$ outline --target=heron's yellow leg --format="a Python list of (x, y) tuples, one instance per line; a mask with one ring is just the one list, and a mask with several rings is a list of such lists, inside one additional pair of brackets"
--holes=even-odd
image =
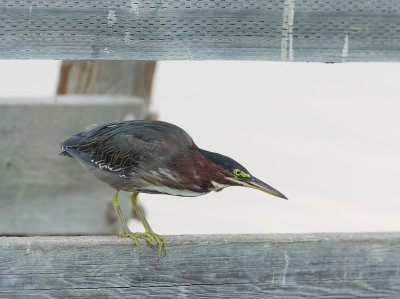
[(153, 241), (153, 239), (148, 236), (144, 235), (140, 233), (132, 233), (128, 227), (125, 220), (120, 207), (119, 202), (118, 192), (115, 192), (112, 197), (112, 203), (115, 210), (118, 216), (120, 223), (122, 227), (122, 231), (120, 234), (121, 237), (128, 237), (134, 240), (138, 250), (140, 253), (140, 249), (139, 244), (137, 240), (139, 238), (144, 239), (148, 242), (151, 247), (153, 247), (152, 239)]
[(134, 192), (131, 197), (131, 201), (134, 209), (137, 215), (141, 221), (145, 229), (145, 233), (143, 233), (143, 235), (150, 238), (155, 239), (158, 244), (158, 257), (160, 257), (161, 252), (161, 248), (164, 247), (164, 254), (166, 255), (167, 250), (167, 246), (166, 242), (164, 238), (154, 233), (149, 224), (145, 218), (139, 206), (138, 205), (138, 192)]

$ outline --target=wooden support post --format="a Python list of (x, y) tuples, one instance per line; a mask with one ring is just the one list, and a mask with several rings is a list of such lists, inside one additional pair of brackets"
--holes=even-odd
[(68, 60), (62, 62), (60, 73), (59, 86), (58, 84), (57, 94), (89, 94), (112, 95), (123, 95), (139, 97), (148, 101), (150, 100), (153, 77), (156, 65), (156, 61), (111, 61), (107, 60), (103, 61), (74, 61)]

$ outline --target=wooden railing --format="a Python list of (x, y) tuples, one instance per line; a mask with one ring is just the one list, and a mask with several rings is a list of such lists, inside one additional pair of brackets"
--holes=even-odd
[[(73, 237), (0, 237), (0, 298), (71, 297), (128, 297), (151, 296), (167, 298), (180, 298), (206, 295), (221, 298), (286, 298), (357, 297), (400, 298), (400, 233), (360, 233), (346, 234), (166, 236), (169, 252), (158, 260), (156, 252), (142, 243), (140, 255), (130, 240), (113, 237), (87, 236)], [(159, 1), (124, 1), (5, 0), (0, 2), (0, 59), (28, 59), (205, 60), (270, 60), (336, 62), (363, 61), (400, 61), (400, 0), (369, 1), (319, 0), (297, 1), (293, 0)], [(92, 202), (82, 206), (82, 190), (98, 198), (103, 190), (99, 182), (93, 190), (89, 176), (81, 177), (77, 167), (64, 164), (66, 160), (56, 160), (58, 142), (82, 129), (86, 123), (73, 123), (76, 132), (58, 125), (59, 132), (52, 132), (51, 121), (69, 120), (66, 108), (56, 116), (61, 103), (49, 102), (42, 107), (29, 102), (19, 106), (2, 101), (0, 105), (9, 119), (0, 117), (1, 129), (8, 134), (0, 143), (2, 162), (1, 166), (0, 231), (2, 235), (112, 233), (116, 228), (106, 222), (107, 198), (94, 206)], [(14, 153), (13, 144), (5, 141), (27, 141), (34, 132), (36, 147), (29, 144), (37, 159), (24, 160)], [(125, 118), (125, 103), (122, 99), (123, 104), (102, 114), (101, 122)], [(146, 103), (131, 101), (128, 105), (139, 119), (145, 117)], [(68, 211), (72, 215), (67, 224), (53, 221)], [(101, 103), (90, 108), (94, 121), (103, 108)], [(40, 134), (48, 139), (48, 152), (43, 150)], [(22, 189), (19, 185), (25, 174), (29, 179)], [(58, 170), (68, 167), (68, 177)], [(22, 118), (18, 108), (29, 112)], [(13, 168), (26, 170), (20, 174)], [(37, 185), (39, 173), (44, 174)], [(89, 223), (82, 226), (78, 219)]]
[(309, 0), (305, 1), (285, 0), (205, 0), (201, 1), (177, 0), (116, 0), (95, 1), (33, 0), (2, 0), (0, 4), (1, 17), (0, 32), (0, 58), (37, 59), (74, 59), (201, 60), (218, 59), (312, 61), (332, 62), (353, 61), (400, 61), (400, 2), (396, 0), (378, 0), (374, 1), (356, 0)]
[(64, 298), (73, 296), (91, 298), (98, 296), (106, 298), (151, 296), (167, 298), (189, 298), (207, 296), (218, 298), (322, 298), (400, 298), (400, 233), (361, 233), (357, 234), (291, 234), (251, 235), (208, 235), (166, 236), (168, 247), (167, 255), (157, 258), (157, 253), (142, 241), (140, 255), (132, 241), (116, 237), (0, 237), (0, 297), (7, 298), (15, 296), (26, 298), (51, 296)]

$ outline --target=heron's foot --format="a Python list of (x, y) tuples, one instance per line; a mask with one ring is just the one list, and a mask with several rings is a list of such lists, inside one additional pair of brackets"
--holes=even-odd
[(146, 232), (142, 234), (150, 238), (151, 238), (157, 242), (158, 246), (158, 258), (160, 257), (161, 253), (162, 246), (164, 249), (164, 255), (166, 255), (167, 251), (167, 244), (164, 238), (158, 235), (152, 231), (146, 231)]
[(121, 237), (129, 238), (133, 239), (137, 247), (139, 254), (140, 252), (140, 248), (139, 244), (137, 240), (140, 239), (144, 239), (153, 249), (154, 247), (153, 243), (153, 239), (152, 237), (142, 233), (134, 233), (129, 230), (130, 229), (125, 229), (118, 235)]
[(167, 247), (165, 239), (162, 237), (153, 232), (149, 224), (145, 218), (139, 206), (138, 205), (138, 192), (133, 192), (131, 196), (131, 202), (134, 209), (137, 215), (141, 221), (145, 229), (145, 233), (137, 233), (140, 234), (140, 235), (149, 239), (153, 242), (154, 240), (157, 242), (158, 246), (158, 258), (160, 258), (161, 252), (162, 247), (164, 247), (164, 254), (166, 255), (167, 250), (166, 246)]

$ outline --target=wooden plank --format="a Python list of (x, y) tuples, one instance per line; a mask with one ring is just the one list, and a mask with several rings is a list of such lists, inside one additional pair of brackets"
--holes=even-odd
[[(89, 125), (95, 123), (100, 124), (134, 117), (138, 119), (146, 117), (147, 105), (145, 101), (138, 98), (112, 95), (114, 96), (62, 96), (46, 99), (0, 99), (0, 235), (63, 234), (105, 234), (117, 232), (120, 228), (110, 225), (107, 214), (113, 190), (90, 175), (75, 161), (67, 157), (59, 156), (60, 150), (59, 143), (71, 136), (82, 131)], [(121, 203), (126, 211), (131, 211), (128, 199), (122, 198)]]
[(191, 60), (219, 59), (313, 61), (331, 62), (354, 61), (400, 61), (400, 2), (396, 0), (365, 1), (329, 0), (325, 1), (315, 0), (300, 1), (290, 0), (230, 0), (222, 1), (206, 0), (202, 1), (178, 0), (157, 1), (149, 0), (108, 0), (102, 1), (42, 0), (0, 1), (1, 18), (0, 27), (0, 59), (76, 59)]
[(207, 296), (222, 298), (319, 298), (323, 297), (338, 298), (400, 298), (400, 233), (360, 233), (353, 234), (215, 235), (177, 236), (167, 236), (168, 248), (167, 256), (157, 259), (155, 251), (142, 242), (142, 252), (138, 253), (131, 240), (114, 237), (0, 237), (0, 297), (15, 298), (27, 297), (32, 298), (49, 296), (60, 297), (115, 297), (148, 296), (164, 298), (179, 298)]

